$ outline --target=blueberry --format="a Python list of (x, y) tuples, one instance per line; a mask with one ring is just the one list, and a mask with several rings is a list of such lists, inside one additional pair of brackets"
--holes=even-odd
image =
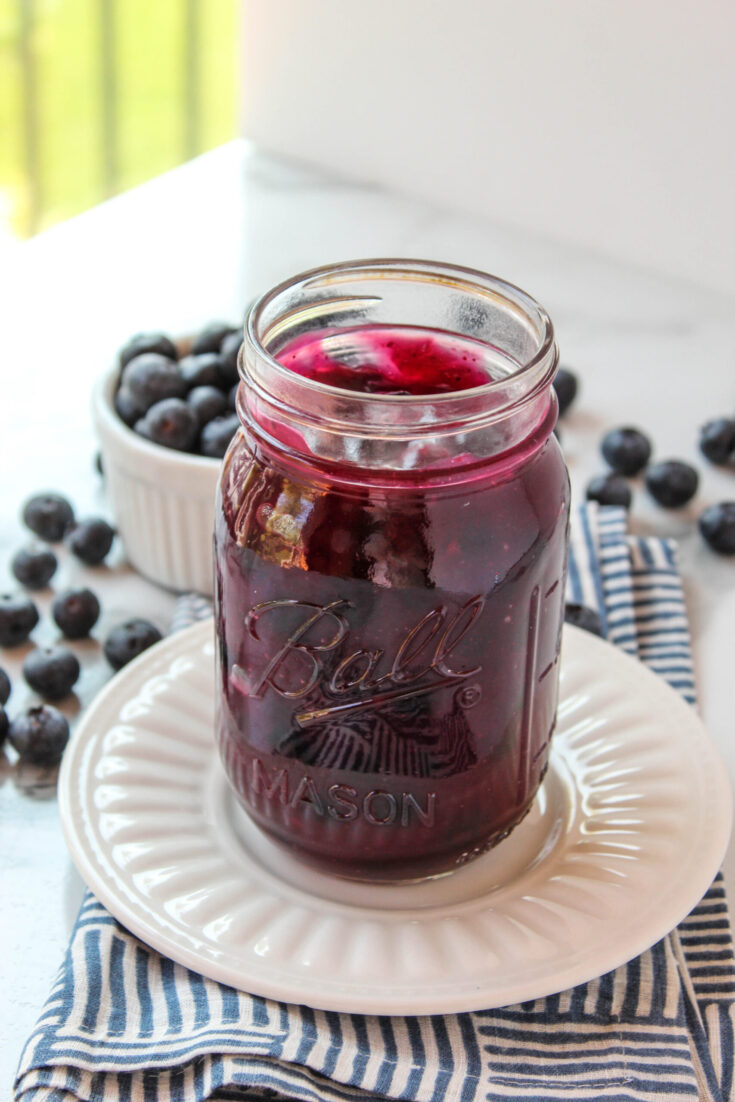
[(60, 541), (75, 519), (72, 507), (66, 498), (53, 492), (35, 495), (26, 501), (22, 510), (22, 518), (24, 523), (35, 535), (44, 540), (51, 543)]
[(166, 399), (184, 397), (188, 387), (179, 370), (178, 364), (160, 355), (147, 354), (130, 361), (124, 369), (121, 380), (121, 388), (129, 392), (145, 413), (156, 403)]
[(4, 742), (9, 729), (9, 721), (6, 713), (1, 704), (0, 707), (0, 747)]
[(735, 501), (729, 501), (713, 505), (704, 510), (699, 519), (699, 528), (702, 535), (712, 549), (722, 554), (730, 555), (735, 554)]
[(185, 401), (178, 398), (170, 398), (157, 403), (149, 410), (142, 423), (136, 423), (136, 430), (156, 444), (181, 451), (189, 451), (194, 447), (199, 431), (199, 422), (196, 414)]
[(632, 493), (624, 478), (616, 474), (608, 474), (595, 477), (588, 482), (586, 489), (586, 500), (593, 500), (602, 505), (622, 506), (626, 509), (630, 507), (632, 500)]
[(67, 696), (78, 679), (80, 674), (79, 661), (72, 651), (62, 645), (33, 650), (24, 660), (22, 667), (23, 676), (30, 687), (39, 694), (50, 700), (57, 700)]
[(695, 496), (699, 482), (699, 477), (695, 468), (688, 464), (677, 460), (661, 461), (651, 465), (646, 472), (645, 481), (648, 491), (659, 504), (667, 508), (677, 508), (686, 504)]
[(99, 618), (100, 612), (100, 604), (94, 593), (88, 588), (68, 589), (57, 596), (52, 605), (52, 614), (54, 620), (64, 635), (71, 640), (86, 637)]
[(88, 565), (98, 565), (104, 560), (111, 548), (116, 531), (103, 518), (91, 517), (78, 522), (67, 535), (65, 542), (75, 556)]
[(9, 740), (22, 760), (33, 764), (44, 765), (56, 765), (60, 760), (69, 738), (69, 725), (64, 715), (55, 708), (46, 705), (38, 707), (31, 708), (11, 722), (9, 730)]
[(111, 666), (117, 671), (148, 648), (161, 640), (162, 636), (155, 626), (145, 619), (131, 619), (115, 627), (110, 633), (104, 643), (104, 654)]
[(230, 333), (223, 341), (220, 350), (220, 356), (221, 386), (228, 388), (239, 381), (238, 366), (238, 354), (243, 340), (240, 331)]
[(707, 422), (701, 429), (699, 443), (700, 449), (707, 459), (715, 465), (724, 465), (731, 461), (735, 460), (735, 419), (719, 418)]
[(169, 337), (160, 332), (145, 332), (134, 335), (119, 352), (119, 359), (120, 367), (124, 368), (131, 360), (139, 356), (150, 353), (160, 355), (176, 361), (178, 354), (176, 347)]
[(0, 594), (0, 645), (6, 647), (14, 646), (24, 642), (39, 620), (39, 614), (35, 604), (26, 595)]
[(224, 413), (228, 408), (228, 399), (220, 390), (213, 386), (197, 386), (190, 391), (187, 397), (187, 403), (196, 415), (200, 428), (216, 417)]
[(221, 387), (221, 359), (216, 353), (206, 353), (199, 355), (191, 355), (183, 358), (179, 363), (181, 374), (188, 388), (203, 386)]
[(115, 410), (121, 419), (128, 427), (132, 427), (136, 421), (143, 417), (146, 411), (144, 404), (139, 401), (126, 387), (121, 387), (117, 392), (115, 396), (114, 403)]
[(9, 698), (11, 690), (11, 682), (5, 670), (0, 667), (0, 705), (5, 705), (5, 704)]
[(618, 473), (627, 476), (632, 476), (638, 473), (646, 466), (651, 454), (651, 445), (649, 439), (636, 428), (628, 427), (622, 427), (610, 431), (603, 437), (601, 448), (603, 456), (613, 470)]
[(558, 368), (553, 384), (557, 397), (559, 408), (559, 415), (562, 416), (570, 408), (576, 397), (578, 390), (578, 378), (571, 370), (562, 366)]
[(592, 633), (601, 637), (605, 637), (600, 616), (595, 610), (587, 606), (575, 603), (567, 603), (565, 606), (565, 622)]
[(231, 413), (216, 418), (205, 425), (202, 431), (200, 441), (200, 449), (203, 455), (213, 458), (221, 459), (225, 454), (232, 438), (239, 426), (239, 419), (235, 413)]
[(214, 352), (218, 352), (224, 339), (237, 331), (232, 325), (220, 322), (214, 322), (205, 327), (192, 342), (191, 351), (194, 355)]
[(239, 381), (232, 386), (232, 387), (228, 393), (228, 407), (234, 411), (237, 409), (237, 397), (239, 390)]
[(40, 589), (45, 588), (57, 569), (58, 562), (55, 555), (49, 548), (33, 544), (16, 552), (11, 561), (11, 569), (14, 576), (21, 584), (30, 589)]

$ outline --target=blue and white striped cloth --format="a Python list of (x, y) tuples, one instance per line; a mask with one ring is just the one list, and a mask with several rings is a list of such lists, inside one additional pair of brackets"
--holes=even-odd
[[(675, 931), (634, 961), (598, 979), (557, 995), (498, 1010), (445, 1016), (388, 1018), (321, 1012), (250, 996), (206, 979), (158, 955), (123, 929), (90, 894), (85, 898), (68, 952), (48, 1002), (22, 1056), (15, 1097), (27, 1102), (180, 1102), (271, 1097), (339, 1102), (379, 1097), (428, 1101), (520, 1098), (557, 1102), (652, 1102), (663, 1099), (733, 1102), (735, 962), (723, 886), (719, 877), (699, 906)], [(568, 598), (600, 609), (610, 640), (640, 657), (694, 704), (695, 694), (686, 614), (673, 543), (627, 538), (623, 511), (584, 508), (574, 515)], [(183, 600), (179, 621), (210, 611), (199, 599)]]

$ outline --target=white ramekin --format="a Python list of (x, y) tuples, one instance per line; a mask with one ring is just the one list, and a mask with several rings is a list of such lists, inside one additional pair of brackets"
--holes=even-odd
[(187, 454), (150, 443), (127, 427), (114, 410), (113, 401), (119, 370), (115, 367), (96, 383), (93, 393), (92, 413), (101, 448), (105, 479), (117, 526), (130, 562), (139, 572), (160, 585), (180, 591), (193, 590), (209, 596), (213, 590), (213, 564), (212, 549), (215, 495), (220, 466), (219, 460)]

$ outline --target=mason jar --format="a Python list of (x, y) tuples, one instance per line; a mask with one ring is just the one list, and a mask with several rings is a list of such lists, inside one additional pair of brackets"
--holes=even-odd
[(245, 810), (271, 839), (323, 872), (367, 881), (409, 881), (448, 873), (502, 841), (528, 813), (545, 773), (555, 723), (568, 532), (569, 480), (554, 428), (558, 410), (552, 383), (559, 357), (547, 312), (524, 291), (490, 274), (440, 263), (390, 259), (350, 262), (310, 271), (276, 286), (253, 305), (246, 320), (237, 407), (242, 424), (224, 460), (219, 485), (215, 533), (215, 611), (218, 642), (217, 737), (224, 768)]

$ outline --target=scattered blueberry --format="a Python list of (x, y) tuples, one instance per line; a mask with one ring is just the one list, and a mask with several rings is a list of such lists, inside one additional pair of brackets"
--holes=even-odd
[(702, 535), (712, 549), (722, 554), (730, 555), (735, 554), (735, 501), (714, 504), (703, 511), (699, 519), (699, 528)]
[(630, 507), (632, 500), (632, 494), (630, 488), (624, 478), (616, 474), (608, 474), (595, 477), (588, 482), (586, 489), (586, 500), (593, 500), (602, 505), (622, 506), (626, 509)]
[(35, 604), (26, 595), (0, 594), (0, 645), (4, 647), (14, 646), (24, 642), (39, 620), (39, 614)]
[(612, 469), (617, 473), (627, 476), (632, 476), (638, 473), (646, 466), (651, 455), (651, 444), (649, 440), (640, 430), (630, 427), (622, 427), (610, 431), (603, 437), (601, 448), (603, 456)]
[(33, 764), (44, 765), (56, 765), (60, 760), (69, 738), (69, 726), (65, 716), (54, 707), (41, 706), (31, 708), (11, 722), (9, 729), (9, 740), (22, 760)]
[(699, 482), (699, 477), (695, 468), (688, 464), (677, 460), (671, 460), (654, 463), (646, 470), (645, 481), (648, 491), (659, 504), (667, 508), (677, 508), (686, 504), (695, 496)]
[(3, 706), (0, 704), (0, 747), (4, 742), (9, 729), (9, 721)]
[(578, 391), (578, 378), (571, 370), (562, 366), (558, 368), (553, 384), (557, 397), (559, 408), (559, 415), (562, 416), (570, 407), (574, 401)]
[(731, 461), (735, 460), (735, 419), (725, 418), (719, 418), (707, 422), (701, 429), (699, 443), (700, 449), (707, 459), (715, 465), (724, 465)]
[(184, 397), (188, 387), (179, 370), (178, 364), (160, 355), (148, 354), (138, 357), (128, 363), (123, 372), (121, 382), (121, 390), (128, 391), (145, 412), (158, 402), (167, 399)]
[(207, 353), (218, 352), (225, 338), (238, 331), (232, 325), (220, 322), (213, 322), (206, 326), (196, 337), (192, 343), (191, 350), (192, 354), (197, 355)]
[(0, 668), (0, 705), (5, 705), (10, 696), (11, 688), (11, 683), (9, 678), (4, 669)]
[(188, 404), (179, 398), (169, 398), (155, 404), (148, 412), (142, 422), (136, 423), (135, 430), (157, 444), (180, 451), (188, 451), (192, 449), (199, 432), (199, 422), (196, 414)]
[(52, 700), (57, 700), (67, 696), (78, 679), (80, 674), (79, 661), (72, 651), (62, 646), (58, 646), (34, 650), (27, 655), (22, 666), (23, 676), (30, 687), (45, 698)]
[(144, 416), (146, 410), (143, 404), (125, 387), (121, 387), (116, 393), (114, 401), (114, 406), (118, 415), (125, 424), (129, 427), (133, 427), (137, 420)]
[(196, 415), (200, 427), (224, 413), (228, 408), (228, 400), (226, 395), (220, 390), (213, 386), (197, 386), (192, 389), (187, 396), (187, 403)]
[(131, 619), (115, 627), (110, 633), (104, 643), (104, 654), (111, 666), (117, 671), (152, 645), (161, 640), (161, 634), (155, 626), (145, 619)]
[(575, 603), (568, 602), (565, 606), (565, 622), (592, 633), (601, 637), (605, 637), (600, 616), (595, 610), (587, 606)]
[(68, 589), (56, 597), (52, 606), (52, 616), (57, 625), (65, 636), (70, 639), (77, 639), (86, 637), (99, 618), (100, 612), (100, 604), (94, 593), (88, 588)]
[(107, 522), (101, 518), (92, 517), (79, 521), (68, 534), (65, 542), (74, 555), (88, 565), (98, 565), (103, 561), (109, 552), (114, 539), (115, 531)]
[(221, 359), (216, 353), (205, 353), (198, 355), (191, 355), (183, 358), (179, 363), (180, 372), (188, 388), (206, 386), (221, 387)]
[(22, 510), (22, 518), (24, 523), (35, 535), (44, 540), (52, 543), (60, 541), (74, 520), (73, 510), (67, 499), (56, 493), (50, 492), (35, 495), (26, 501)]
[(242, 332), (236, 331), (225, 337), (220, 348), (220, 362), (221, 380), (220, 385), (228, 388), (239, 381), (238, 366), (238, 356), (242, 341)]
[(28, 589), (41, 589), (46, 587), (56, 571), (58, 563), (55, 555), (49, 548), (38, 545), (32, 545), (17, 551), (11, 560), (11, 570), (16, 579)]
[(239, 381), (233, 385), (228, 394), (228, 407), (234, 411), (237, 409), (237, 397), (239, 389)]
[(144, 354), (156, 354), (175, 360), (179, 357), (176, 347), (169, 337), (160, 332), (138, 333), (128, 341), (119, 352), (119, 362), (122, 369), (133, 359)]
[(205, 425), (201, 432), (200, 449), (203, 455), (219, 459), (223, 458), (233, 436), (239, 426), (239, 419), (235, 413), (230, 413), (216, 418)]

